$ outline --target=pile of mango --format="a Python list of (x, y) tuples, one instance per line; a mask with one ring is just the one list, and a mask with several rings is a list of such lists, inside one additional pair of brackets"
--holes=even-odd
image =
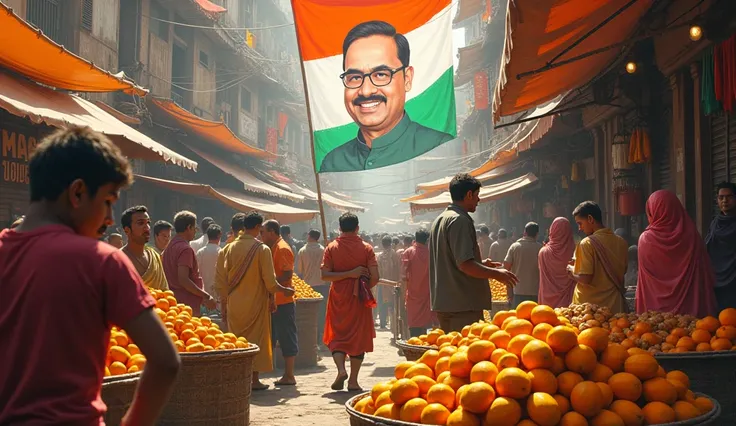
[(297, 276), (295, 274), (292, 278), (292, 284), (295, 290), (294, 299), (322, 299), (323, 297), (320, 293), (314, 290), (310, 285)]
[(497, 302), (508, 302), (508, 296), (507, 292), (506, 285), (498, 281), (493, 279), (489, 279), (489, 285), (491, 289), (492, 297), (492, 301)]

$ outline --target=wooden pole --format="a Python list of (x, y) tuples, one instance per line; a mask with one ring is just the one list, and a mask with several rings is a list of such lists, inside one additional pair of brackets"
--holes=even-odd
[(308, 91), (304, 63), (301, 53), (302, 52), (298, 34), (298, 24), (293, 13), (295, 0), (291, 0), (292, 14), (297, 38), (297, 42), (300, 58), (300, 65), (302, 76), (303, 86), (306, 108), (306, 112), (308, 123), (311, 153), (313, 161), (313, 169), (316, 182), (317, 198), (321, 222), (323, 239), (325, 247), (329, 244), (326, 222), (322, 197), (320, 177), (317, 168), (314, 141), (314, 133), (312, 123), (311, 108), (310, 108)]

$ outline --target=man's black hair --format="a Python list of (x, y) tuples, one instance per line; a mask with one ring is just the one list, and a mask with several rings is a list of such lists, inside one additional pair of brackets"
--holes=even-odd
[(731, 190), (732, 194), (736, 195), (736, 184), (732, 182), (727, 182), (723, 181), (718, 184), (716, 188), (716, 192), (717, 192), (721, 189), (726, 189)]
[(282, 238), (286, 238), (286, 237), (290, 236), (291, 232), (290, 226), (286, 225), (281, 225), (280, 228), (280, 234)]
[(539, 232), (539, 225), (534, 222), (530, 222), (525, 225), (525, 232), (527, 236), (534, 238), (536, 238)]
[(397, 237), (392, 237), (392, 243), (395, 245), (397, 245), (401, 243), (401, 240)]
[(593, 201), (585, 201), (581, 203), (574, 209), (573, 214), (574, 217), (586, 218), (590, 216), (598, 223), (602, 224), (602, 212), (598, 204)]
[(429, 239), (430, 235), (428, 230), (424, 228), (421, 228), (416, 231), (415, 235), (415, 239), (417, 243), (426, 245)]
[(196, 226), (196, 215), (189, 211), (179, 211), (174, 217), (174, 230), (178, 233), (184, 232), (188, 227), (192, 226)]
[(243, 230), (244, 228), (244, 220), (246, 216), (245, 213), (239, 212), (235, 214), (234, 214), (231, 220), (231, 228), (236, 235), (237, 237), (237, 233)]
[(343, 70), (345, 70), (345, 60), (347, 52), (352, 43), (359, 39), (366, 38), (371, 36), (380, 35), (392, 37), (397, 45), (398, 57), (404, 67), (408, 67), (410, 62), (410, 48), (409, 43), (405, 36), (397, 32), (394, 26), (386, 22), (375, 20), (361, 23), (351, 29), (346, 36), (343, 43)]
[(321, 236), (321, 232), (315, 229), (310, 229), (309, 233), (308, 231), (308, 236), (316, 241), (318, 241)]
[(258, 226), (263, 224), (264, 219), (262, 215), (255, 211), (251, 211), (245, 215), (244, 220), (244, 227), (246, 230), (250, 230), (254, 229)]
[(403, 238), (403, 242), (406, 247), (409, 247), (414, 241), (414, 237), (410, 235), (405, 235)]
[(118, 147), (111, 142), (107, 137), (88, 128), (73, 127), (54, 132), (37, 145), (28, 166), (30, 202), (46, 201), (56, 201), (72, 182), (78, 179), (84, 181), (90, 197), (94, 197), (101, 186), (111, 184), (123, 187), (133, 183), (131, 166)]
[(148, 209), (142, 205), (131, 207), (125, 210), (121, 216), (120, 223), (123, 229), (127, 228), (131, 228), (132, 224), (132, 218), (133, 214), (138, 213), (147, 213)]
[(359, 223), (358, 217), (352, 213), (346, 212), (341, 215), (339, 219), (339, 225), (341, 232), (354, 232), (358, 229)]
[(215, 223), (214, 219), (210, 217), (206, 217), (201, 220), (201, 229), (202, 233), (206, 233), (206, 232), (210, 225)]
[(486, 236), (490, 235), (490, 230), (488, 227), (488, 226), (483, 225), (485, 226), (481, 226), (480, 229), (481, 234), (486, 235)]
[(501, 228), (498, 233), (498, 238), (501, 239), (506, 239), (508, 236), (507, 230), (503, 228)]
[(163, 220), (160, 220), (154, 223), (153, 230), (154, 236), (158, 236), (158, 235), (161, 231), (174, 229), (172, 224), (168, 222)]
[(482, 186), (479, 180), (472, 176), (466, 173), (461, 173), (454, 176), (449, 185), (450, 196), (453, 201), (462, 201), (468, 193), (478, 191)]
[(392, 243), (393, 241), (391, 237), (389, 236), (384, 236), (381, 241), (382, 247), (387, 249), (391, 248)]
[(275, 233), (277, 235), (281, 235), (279, 234), (280, 228), (280, 224), (275, 220), (271, 219), (264, 222), (263, 225), (266, 231), (270, 231)]
[(210, 225), (206, 231), (207, 236), (209, 241), (213, 241), (218, 240), (221, 238), (222, 232), (222, 228), (218, 225), (214, 223)]

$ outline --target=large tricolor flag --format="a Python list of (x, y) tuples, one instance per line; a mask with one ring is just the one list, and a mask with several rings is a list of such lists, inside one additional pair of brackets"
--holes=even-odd
[(422, 154), (456, 137), (456, 121), (453, 83), (452, 0), (292, 0), (292, 4), (301, 58), (304, 64), (307, 99), (310, 109), (315, 151), (316, 168), (320, 172), (337, 172), (373, 169), (403, 162)]

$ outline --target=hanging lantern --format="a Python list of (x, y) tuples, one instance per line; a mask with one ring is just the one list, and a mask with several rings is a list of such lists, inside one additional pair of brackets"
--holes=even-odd
[(629, 139), (623, 134), (619, 133), (614, 138), (612, 145), (612, 163), (614, 170), (628, 170), (632, 168), (632, 165), (628, 162), (629, 150)]

